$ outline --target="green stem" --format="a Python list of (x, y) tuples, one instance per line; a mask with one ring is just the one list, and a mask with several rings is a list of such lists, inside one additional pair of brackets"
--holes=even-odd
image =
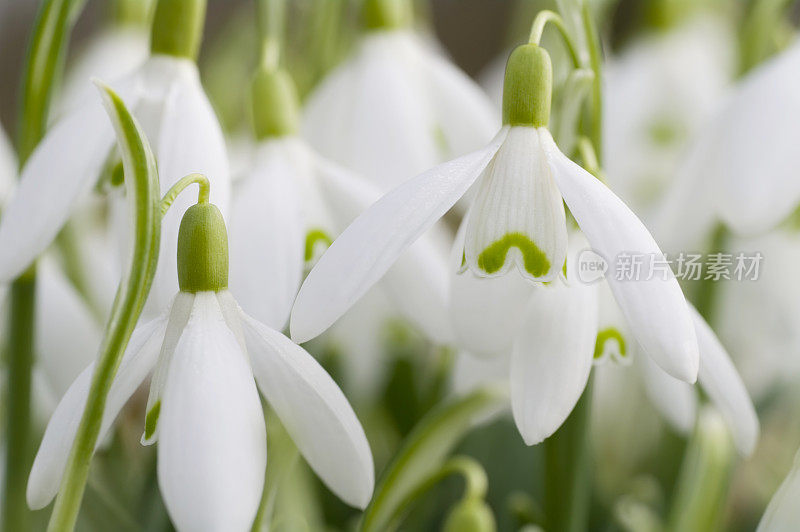
[(284, 45), (286, 0), (258, 0), (257, 7), (259, 38), (261, 44), (259, 61), (261, 65), (269, 70), (273, 70), (279, 67), (281, 51)]
[(574, 66), (579, 69), (582, 66), (578, 54), (576, 45), (565, 25), (562, 17), (558, 14), (550, 10), (542, 10), (537, 15), (532, 25), (529, 37), (529, 44), (540, 45), (541, 40), (545, 28), (548, 23), (552, 23), (558, 30), (562, 37)]
[[(10, 317), (8, 342), (6, 348), (9, 365), (6, 403), (8, 410), (5, 490), (2, 508), (3, 531), (12, 532), (23, 532), (29, 529), (29, 514), (25, 501), (26, 482), (32, 459), (30, 444), (31, 422), (31, 385), (34, 354), (34, 337), (35, 329), (34, 312), (36, 281), (35, 264), (11, 284), (9, 302)], [(63, 64), (66, 47), (72, 26), (83, 5), (83, 0), (45, 0), (39, 9), (28, 49), (23, 79), (18, 142), (18, 156), (21, 169), (46, 132), (50, 102)]]
[(86, 403), (65, 469), (59, 492), (48, 527), (49, 532), (62, 532), (74, 530), (89, 473), (90, 463), (98, 440), (107, 397), (131, 335), (139, 317), (150, 289), (158, 257), (160, 234), (159, 185), (154, 157), (145, 137), (119, 97), (107, 88), (102, 90), (105, 105), (116, 132), (125, 171), (125, 183), (134, 225), (134, 238), (130, 269), (120, 283), (117, 295), (99, 352)]
[(208, 203), (210, 198), (210, 184), (208, 179), (205, 175), (197, 173), (193, 173), (182, 178), (169, 189), (160, 202), (160, 210), (162, 218), (166, 214), (174, 201), (181, 192), (189, 186), (195, 183), (199, 185), (198, 196), (198, 203)]
[(598, 155), (598, 167), (602, 167), (603, 140), (602, 135), (603, 105), (602, 82), (602, 54), (600, 42), (595, 23), (591, 14), (588, 2), (583, 4), (582, 17), (586, 39), (588, 46), (591, 68), (594, 73), (594, 77), (592, 85), (592, 119), (590, 136), (595, 150)]
[(34, 355), (33, 350), (35, 290), (36, 291), (35, 270), (30, 269), (12, 284), (10, 294), (12, 309), (9, 325), (8, 352), (8, 395), (7, 402), (9, 410), (7, 420), (6, 490), (3, 502), (3, 530), (10, 532), (29, 530), (29, 513), (27, 509), (25, 497), (25, 488), (31, 460), (31, 430), (30, 423), (31, 401), (31, 378)]
[[(702, 279), (696, 289), (694, 301), (696, 308), (709, 324), (713, 323), (714, 316), (716, 308), (716, 304), (719, 282), (712, 279)], [(725, 225), (719, 222), (714, 229), (709, 246), (709, 253), (711, 254), (724, 252), (727, 246), (729, 233)]]
[(545, 462), (545, 512), (548, 530), (567, 532), (576, 532), (586, 530), (588, 523), (588, 514), (591, 492), (589, 425), (592, 396), (592, 377), (589, 381), (580, 399), (570, 415), (557, 432), (544, 441)]

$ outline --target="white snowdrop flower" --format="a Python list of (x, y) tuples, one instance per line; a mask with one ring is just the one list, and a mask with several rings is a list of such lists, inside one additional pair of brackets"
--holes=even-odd
[[(211, 191), (225, 213), (228, 201), (229, 181), (224, 139), (218, 121), (201, 86), (195, 61), (205, 10), (205, 2), (176, 1), (159, 1), (155, 16), (150, 58), (136, 71), (121, 81), (112, 84), (139, 121), (153, 146), (158, 165), (162, 192), (166, 192), (179, 178), (198, 171), (211, 176)], [(79, 200), (93, 189), (105, 167), (115, 159), (112, 150), (116, 138), (99, 99), (75, 109), (54, 124), (23, 168), (20, 183), (0, 222), (0, 247), (5, 251), (0, 257), (0, 282), (11, 280), (24, 270), (50, 243), (71, 214)], [(190, 201), (182, 196), (163, 218), (159, 264), (148, 305), (153, 309), (163, 308), (170, 299), (176, 282), (175, 251), (179, 222)], [(127, 238), (127, 229), (117, 236), (122, 239)], [(181, 20), (181, 24), (173, 26), (175, 20)]]
[(795, 456), (791, 470), (770, 501), (764, 514), (757, 528), (757, 532), (784, 532), (798, 529), (800, 525), (800, 511), (797, 505), (797, 501), (800, 496), (800, 450)]
[[(363, 509), (371, 497), (374, 481), (372, 456), (363, 429), (340, 389), (310, 354), (281, 334), (244, 313), (227, 289), (228, 271), (227, 238), (221, 212), (212, 204), (202, 202), (188, 209), (181, 224), (178, 246), (179, 290), (167, 312), (135, 329), (108, 395), (101, 428), (101, 440), (134, 390), (153, 372), (142, 443), (158, 442), (158, 481), (168, 512), (178, 530), (249, 530), (260, 502), (267, 456), (264, 417), (257, 387), (280, 419), (306, 460), (327, 486), (347, 503)], [(42, 508), (56, 495), (90, 387), (93, 368), (91, 364), (69, 388), (48, 425), (29, 478), (27, 496), (31, 508)]]
[(95, 35), (81, 51), (75, 62), (69, 65), (59, 100), (59, 114), (76, 107), (80, 104), (95, 97), (90, 79), (95, 78), (113, 80), (118, 79), (128, 74), (141, 65), (148, 58), (150, 37), (149, 26), (151, 9), (153, 4), (152, 0), (117, 0), (113, 2), (115, 9), (115, 18), (109, 26)]
[[(475, 184), (476, 193), (466, 218), (462, 266), (479, 277), (499, 277), (514, 270), (527, 280), (541, 282), (554, 280), (562, 269), (567, 255), (567, 230), (564, 201), (595, 251), (610, 261), (623, 252), (635, 251), (645, 257), (661, 256), (659, 248), (640, 220), (600, 181), (563, 155), (548, 132), (551, 87), (551, 64), (545, 50), (530, 43), (517, 48), (509, 59), (505, 91), (503, 127), (488, 147), (430, 169), (390, 192), (356, 219), (329, 248), (306, 279), (298, 295), (291, 318), (292, 337), (301, 342), (320, 334), (382, 277), (404, 250), (449, 210)], [(683, 381), (695, 382), (698, 365), (697, 342), (686, 302), (674, 276), (626, 282), (609, 279), (609, 285), (637, 340), (664, 370)], [(565, 304), (564, 312), (575, 310), (571, 304)]]
[(694, 17), (675, 28), (663, 32), (651, 33), (633, 42), (617, 57), (611, 59), (604, 69), (604, 169), (609, 185), (639, 214), (649, 217), (671, 181), (689, 141), (702, 129), (726, 89), (734, 70), (733, 41), (731, 32), (719, 18)]
[(368, 0), (363, 8), (367, 33), (357, 45), (355, 54), (332, 72), (308, 98), (304, 117), (303, 134), (322, 155), (376, 181), (381, 190), (392, 188), (410, 177), (443, 161), (479, 148), (490, 139), (499, 122), (496, 110), (477, 85), (447, 60), (441, 57), (409, 28), (411, 1)]
[(704, 147), (701, 161), (694, 176), (696, 180), (711, 180), (716, 204), (720, 217), (737, 233), (751, 235), (766, 231), (788, 217), (800, 202), (800, 182), (796, 177), (796, 170), (800, 164), (800, 153), (794, 141), (800, 134), (796, 118), (800, 111), (800, 39), (784, 51), (751, 71), (732, 91), (720, 112), (714, 118), (698, 140)]
[(800, 235), (794, 227), (782, 227), (754, 237), (731, 237), (727, 248), (734, 250), (733, 257), (742, 252), (747, 255), (759, 253), (764, 257), (757, 279), (721, 280), (718, 284), (714, 316), (715, 329), (729, 350), (749, 391), (757, 401), (765, 398), (774, 391), (797, 383), (800, 376), (800, 309), (797, 295), (800, 291), (800, 278), (797, 274), (796, 266), (800, 260)]
[[(259, 141), (253, 162), (236, 185), (231, 218), (232, 291), (246, 311), (277, 330), (282, 330), (287, 324), (292, 306), (304, 274), (345, 227), (380, 196), (378, 189), (370, 183), (319, 156), (295, 134), (298, 102), (293, 82), (285, 71), (261, 67), (253, 81), (254, 124)], [(443, 343), (450, 339), (446, 309), (447, 293), (447, 275), (445, 262), (431, 242), (425, 239), (411, 248), (385, 278), (381, 286), (401, 313), (433, 339)]]
[[(695, 425), (698, 408), (697, 393), (693, 386), (666, 373), (647, 356), (639, 356), (644, 354), (616, 306), (604, 280), (599, 285), (601, 305), (600, 320), (601, 326), (594, 349), (595, 364), (612, 361), (627, 363), (634, 361), (644, 383), (644, 390), (655, 407), (675, 429), (685, 434), (689, 434)], [(719, 412), (729, 429), (739, 453), (744, 456), (752, 455), (760, 433), (758, 418), (751, 399), (740, 376), (727, 351), (705, 320), (692, 306), (687, 304), (691, 314), (699, 349), (698, 384)]]
[(6, 204), (13, 190), (17, 173), (17, 162), (14, 150), (2, 127), (0, 127), (0, 215), (3, 208)]

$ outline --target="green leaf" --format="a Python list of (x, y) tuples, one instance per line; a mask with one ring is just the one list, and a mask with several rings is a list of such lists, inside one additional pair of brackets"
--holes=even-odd
[(454, 447), (477, 422), (485, 420), (487, 416), (496, 413), (507, 405), (507, 392), (501, 388), (488, 387), (480, 389), (441, 406), (424, 417), (406, 439), (402, 447), (382, 476), (371, 502), (365, 512), (361, 525), (362, 532), (384, 531), (395, 526), (409, 495), (415, 491), (430, 478), (431, 472), (441, 468), (445, 460)]
[(160, 235), (160, 200), (158, 176), (154, 157), (148, 142), (137, 123), (118, 96), (109, 87), (100, 86), (103, 101), (116, 133), (124, 170), (126, 191), (134, 232), (131, 263), (123, 275), (101, 345), (86, 404), (61, 485), (48, 529), (52, 531), (72, 530), (75, 524), (89, 471), (89, 466), (99, 434), (107, 396), (131, 335), (140, 315), (149, 291), (157, 263)]

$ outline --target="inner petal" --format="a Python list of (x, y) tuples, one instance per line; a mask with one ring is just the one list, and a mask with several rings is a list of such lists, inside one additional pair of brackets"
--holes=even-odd
[(479, 276), (488, 277), (504, 275), (514, 264), (523, 276), (536, 281), (552, 280), (563, 267), (567, 249), (567, 236), (565, 212), (560, 193), (552, 177), (540, 144), (538, 131), (529, 127), (512, 127), (506, 139), (494, 159), (481, 176), (477, 195), (470, 210), (465, 243), (465, 258), (469, 269)]

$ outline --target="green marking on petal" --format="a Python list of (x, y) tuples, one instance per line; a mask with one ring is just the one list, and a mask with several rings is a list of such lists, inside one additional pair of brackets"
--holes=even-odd
[(319, 242), (324, 242), (327, 248), (332, 244), (333, 240), (323, 229), (312, 229), (307, 233), (305, 241), (305, 250), (304, 255), (305, 261), (309, 261), (313, 258), (315, 245)]
[(626, 358), (626, 343), (624, 337), (619, 330), (613, 327), (609, 327), (598, 332), (596, 339), (596, 343), (594, 353), (594, 359), (597, 360), (601, 358), (604, 350), (605, 342), (609, 340), (616, 340), (619, 346), (619, 353), (621, 357)]
[(551, 264), (544, 252), (526, 235), (518, 232), (507, 234), (487, 247), (478, 257), (478, 267), (490, 274), (498, 271), (503, 267), (509, 250), (514, 246), (522, 252), (525, 270), (535, 277), (540, 277), (546, 274), (550, 269)]
[(159, 416), (160, 412), (160, 408), (161, 404), (159, 399), (151, 409), (146, 415), (145, 424), (145, 439), (148, 440), (152, 437), (156, 429)]

